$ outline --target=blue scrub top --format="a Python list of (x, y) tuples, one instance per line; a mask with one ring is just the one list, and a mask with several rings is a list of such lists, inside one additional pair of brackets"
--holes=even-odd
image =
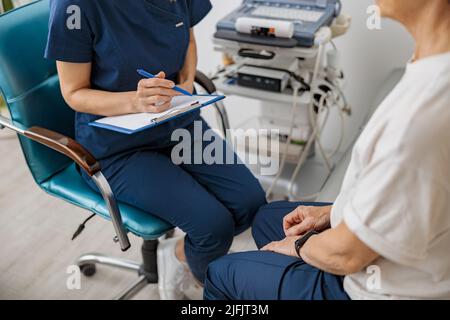
[[(144, 68), (153, 73), (164, 71), (168, 78), (175, 81), (178, 73), (183, 67), (189, 43), (189, 30), (206, 16), (211, 9), (210, 0), (134, 0), (130, 1), (116, 0), (51, 0), (48, 41), (45, 55), (47, 59), (77, 63), (92, 62), (91, 88), (113, 92), (135, 91), (138, 83), (142, 78), (135, 72), (139, 68)], [(166, 146), (174, 129), (186, 127), (199, 117), (199, 113), (195, 112), (159, 126), (130, 136), (99, 128), (88, 126), (89, 123), (102, 117), (83, 113), (76, 113), (76, 140), (88, 149), (103, 165), (107, 165), (122, 155), (146, 148), (158, 148)], [(67, 9), (74, 4), (80, 8), (80, 29), (67, 27), (67, 22), (74, 12)]]

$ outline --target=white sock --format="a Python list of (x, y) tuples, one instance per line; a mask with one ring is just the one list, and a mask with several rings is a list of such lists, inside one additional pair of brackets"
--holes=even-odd
[(177, 242), (178, 244), (179, 239), (173, 238), (169, 239), (162, 240), (167, 243), (167, 250), (170, 250), (170, 254), (169, 256), (172, 262), (177, 265), (186, 265), (186, 264), (179, 260), (176, 254)]

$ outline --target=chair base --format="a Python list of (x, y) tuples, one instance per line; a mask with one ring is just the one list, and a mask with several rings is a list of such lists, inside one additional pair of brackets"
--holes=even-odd
[(96, 265), (103, 265), (122, 269), (135, 272), (138, 274), (138, 278), (126, 288), (121, 293), (115, 297), (115, 300), (127, 300), (132, 298), (144, 288), (149, 285), (158, 283), (157, 262), (157, 254), (158, 240), (144, 240), (141, 250), (143, 259), (143, 262), (140, 264), (136, 262), (128, 260), (110, 257), (100, 254), (93, 253), (80, 256), (75, 262), (85, 276), (90, 277), (94, 275), (96, 271)]

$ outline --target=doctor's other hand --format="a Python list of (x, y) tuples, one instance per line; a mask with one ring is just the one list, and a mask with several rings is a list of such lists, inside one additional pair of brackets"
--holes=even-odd
[(330, 215), (332, 206), (299, 206), (293, 211), (284, 217), (283, 222), (283, 228), (286, 236), (288, 237), (299, 236), (313, 230), (320, 232), (330, 227)]
[(139, 81), (135, 97), (133, 103), (133, 113), (149, 112), (154, 113), (163, 112), (171, 107), (171, 102), (173, 97), (181, 94), (172, 89), (176, 84), (172, 81), (165, 79), (165, 72), (160, 72), (153, 78)]

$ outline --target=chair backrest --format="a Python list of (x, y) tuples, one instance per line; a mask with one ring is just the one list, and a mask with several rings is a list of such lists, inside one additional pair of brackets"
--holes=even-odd
[[(44, 59), (44, 53), (48, 34), (49, 0), (40, 0), (0, 16), (0, 91), (6, 102), (13, 121), (20, 124), (26, 128), (33, 126), (41, 126), (73, 138), (74, 134), (74, 113), (63, 100), (61, 93), (55, 63)], [(20, 142), (28, 165), (36, 182), (40, 184), (73, 162), (70, 159), (27, 139), (20, 137)]]

